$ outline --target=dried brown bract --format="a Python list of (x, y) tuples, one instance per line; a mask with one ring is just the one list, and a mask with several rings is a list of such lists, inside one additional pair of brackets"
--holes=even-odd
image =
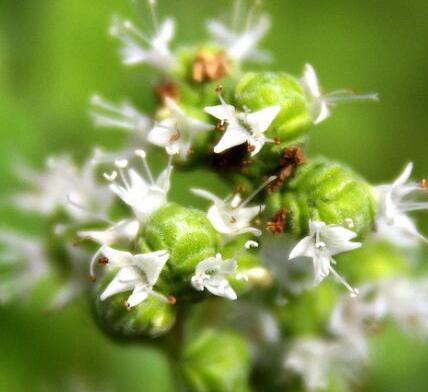
[(195, 59), (193, 63), (192, 73), (192, 77), (195, 82), (201, 83), (209, 81), (214, 81), (219, 80), (228, 74), (230, 69), (226, 55), (224, 52), (212, 53), (205, 49), (200, 49), (197, 53)]

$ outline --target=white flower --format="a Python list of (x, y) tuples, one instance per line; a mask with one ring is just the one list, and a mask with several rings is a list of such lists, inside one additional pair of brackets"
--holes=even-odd
[(191, 282), (194, 288), (199, 291), (206, 289), (214, 295), (224, 297), (231, 300), (236, 300), (237, 296), (230, 284), (227, 278), (235, 276), (239, 279), (245, 278), (239, 274), (236, 273), (237, 265), (236, 260), (233, 259), (223, 260), (221, 254), (218, 254), (214, 257), (210, 257), (202, 261), (198, 264), (192, 277)]
[(128, 102), (124, 102), (118, 105), (112, 103), (107, 101), (98, 95), (94, 95), (91, 99), (91, 104), (92, 108), (90, 112), (96, 126), (101, 127), (119, 129), (134, 133), (138, 136), (145, 138), (147, 133), (151, 126), (152, 121), (149, 117), (141, 113)]
[(314, 121), (315, 124), (319, 124), (330, 116), (330, 106), (339, 101), (352, 100), (378, 100), (378, 94), (368, 94), (358, 95), (349, 90), (340, 90), (334, 91), (328, 94), (324, 94), (321, 90), (315, 70), (310, 64), (305, 64), (304, 73), (301, 79), (301, 84), (312, 105), (311, 110)]
[(378, 320), (383, 312), (380, 308), (377, 301), (368, 300), (376, 291), (376, 284), (372, 283), (367, 283), (359, 290), (359, 296), (353, 298), (348, 296), (341, 298), (335, 306), (331, 315), (329, 325), (330, 331), (334, 334), (350, 344), (355, 351), (359, 354), (362, 359), (367, 359), (369, 352), (369, 344), (368, 333), (371, 326), (375, 327)]
[(171, 70), (176, 65), (176, 60), (169, 48), (169, 44), (174, 35), (174, 23), (172, 19), (166, 19), (158, 29), (155, 22), (156, 33), (153, 37), (147, 36), (140, 30), (136, 28), (132, 22), (115, 17), (110, 28), (110, 34), (119, 39), (122, 43), (122, 47), (120, 53), (123, 63), (127, 65), (133, 65), (146, 63), (160, 70), (167, 72)]
[(227, 104), (220, 96), (221, 105), (207, 107), (203, 110), (219, 120), (227, 126), (224, 134), (220, 141), (214, 148), (214, 153), (220, 153), (232, 147), (240, 145), (244, 143), (248, 143), (251, 149), (251, 156), (256, 155), (262, 148), (266, 142), (273, 142), (273, 140), (266, 138), (265, 133), (281, 109), (279, 105), (268, 107), (253, 113), (249, 113), (245, 112), (237, 113), (235, 107)]
[(190, 116), (186, 115), (182, 109), (170, 97), (166, 97), (165, 102), (167, 109), (169, 110), (170, 116), (156, 124), (148, 134), (148, 141), (155, 145), (166, 148), (168, 154), (170, 155), (179, 153), (183, 159), (188, 155), (191, 145), (198, 133), (211, 130), (215, 127), (209, 124)]
[(104, 247), (102, 253), (107, 259), (107, 265), (113, 268), (120, 268), (116, 275), (103, 292), (100, 297), (102, 301), (116, 294), (131, 291), (133, 292), (128, 298), (126, 304), (127, 308), (132, 308), (145, 300), (150, 294), (168, 301), (164, 296), (154, 291), (153, 288), (157, 281), (165, 265), (169, 258), (168, 252), (163, 250), (149, 253), (134, 255), (128, 252), (116, 250), (109, 247)]
[(270, 28), (270, 18), (266, 15), (261, 15), (255, 23), (251, 25), (251, 15), (250, 15), (243, 31), (237, 31), (234, 25), (232, 29), (215, 20), (208, 21), (207, 26), (208, 30), (215, 40), (220, 46), (224, 47), (230, 58), (239, 62), (247, 60), (258, 61), (270, 61), (270, 55), (264, 51), (258, 50), (257, 46)]
[(314, 280), (314, 285), (318, 285), (331, 272), (336, 278), (340, 282), (349, 290), (352, 296), (356, 296), (359, 292), (350, 286), (335, 270), (332, 266), (335, 262), (332, 256), (341, 253), (356, 249), (360, 247), (362, 243), (351, 242), (357, 235), (353, 232), (339, 225), (327, 225), (323, 222), (313, 221), (309, 221), (309, 235), (298, 242), (289, 255), (289, 260), (299, 257), (307, 257), (312, 259), (313, 263), (315, 279)]
[(105, 230), (93, 230), (81, 231), (77, 234), (82, 238), (91, 240), (102, 245), (113, 245), (113, 244), (125, 241), (129, 242), (135, 239), (138, 233), (140, 226), (138, 220), (132, 219), (124, 219)]
[(105, 213), (110, 206), (112, 199), (112, 195), (107, 192), (105, 187), (98, 184), (94, 173), (95, 167), (91, 159), (85, 163), (80, 170), (67, 155), (60, 157), (52, 157), (47, 160), (47, 169), (43, 172), (37, 172), (24, 167), (20, 168), (19, 175), (33, 188), (29, 191), (15, 196), (15, 201), (18, 206), (27, 210), (36, 211), (46, 215), (51, 215), (60, 209), (64, 209), (72, 219), (79, 221), (86, 221), (96, 219), (105, 220)]
[(426, 193), (428, 189), (421, 183), (413, 182), (409, 181), (413, 167), (413, 163), (409, 163), (403, 172), (392, 184), (376, 186), (375, 189), (378, 210), (376, 221), (377, 231), (380, 236), (390, 240), (401, 245), (411, 245), (420, 240), (427, 241), (427, 239), (419, 233), (413, 221), (408, 217), (406, 213), (411, 211), (428, 209), (428, 202), (421, 202), (411, 198), (418, 193)]
[(251, 233), (257, 236), (261, 235), (261, 231), (251, 226), (251, 221), (264, 210), (264, 205), (249, 207), (245, 207), (255, 196), (258, 192), (277, 177), (271, 177), (246, 199), (243, 202), (239, 194), (227, 198), (223, 200), (210, 192), (200, 189), (192, 189), (191, 191), (195, 194), (211, 201), (214, 203), (208, 210), (207, 217), (215, 229), (220, 233), (230, 236), (234, 236), (246, 233)]
[[(167, 167), (159, 176), (155, 181), (147, 164), (145, 152), (141, 150), (137, 150), (135, 154), (142, 159), (147, 178), (147, 180), (139, 175), (136, 170), (132, 169), (124, 170), (128, 165), (128, 160), (119, 160), (115, 162), (119, 173), (117, 180), (115, 172), (108, 176), (112, 181), (109, 188), (128, 205), (131, 207), (139, 222), (144, 225), (153, 213), (167, 203), (167, 195), (170, 185), (170, 176), (172, 167), (170, 159)], [(117, 182), (120, 178), (122, 185)]]
[(0, 281), (0, 303), (8, 301), (16, 297), (26, 296), (33, 287), (50, 273), (49, 262), (45, 249), (41, 241), (11, 232), (4, 231), (0, 231), (0, 242), (6, 247), (0, 256), (1, 264), (9, 263), (13, 270), (10, 274)]
[(331, 374), (339, 375), (347, 379), (351, 379), (355, 377), (355, 372), (359, 370), (359, 365), (358, 358), (352, 350), (345, 344), (339, 341), (330, 341), (321, 339), (306, 337), (308, 338), (301, 338), (292, 345), (284, 361), (284, 368), (298, 374), (302, 377), (306, 387), (310, 392), (328, 387), (328, 381)]

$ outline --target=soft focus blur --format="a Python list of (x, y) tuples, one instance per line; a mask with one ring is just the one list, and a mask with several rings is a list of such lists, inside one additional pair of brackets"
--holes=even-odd
[[(370, 181), (376, 183), (393, 179), (409, 159), (414, 161), (417, 175), (427, 175), (428, 89), (428, 6), (426, 0), (375, 2), (368, 0), (327, 0), (323, 1), (295, 0), (266, 0), (265, 8), (273, 17), (273, 29), (264, 43), (276, 59), (273, 68), (299, 74), (306, 61), (314, 65), (326, 91), (348, 86), (362, 92), (378, 91), (382, 100), (376, 104), (358, 103), (341, 105), (333, 110), (333, 116), (311, 133), (310, 152), (323, 154), (351, 165)], [(0, 228), (21, 228), (37, 234), (39, 219), (29, 220), (7, 208), (7, 197), (18, 182), (12, 168), (20, 160), (40, 168), (48, 154), (70, 150), (79, 159), (88, 154), (94, 145), (117, 146), (123, 135), (118, 132), (93, 129), (88, 117), (88, 98), (95, 90), (117, 101), (126, 96), (148, 111), (152, 108), (151, 85), (152, 75), (146, 67), (126, 69), (119, 62), (115, 43), (106, 33), (112, 14), (132, 15), (134, 9), (127, 0), (0, 0)], [(87, 304), (83, 300), (58, 313), (44, 313), (37, 304), (51, 292), (53, 282), (45, 282), (23, 307), (17, 303), (0, 308), (0, 391), (171, 391), (167, 364), (156, 351), (143, 347), (114, 344), (98, 332), (90, 317)], [(391, 329), (383, 331), (373, 342), (367, 391), (423, 391), (428, 383), (428, 346)], [(159, 0), (160, 15), (173, 14), (178, 22), (177, 41), (192, 41), (204, 33), (204, 19), (229, 13), (232, 0)], [(193, 180), (187, 176), (181, 184), (190, 184)]]

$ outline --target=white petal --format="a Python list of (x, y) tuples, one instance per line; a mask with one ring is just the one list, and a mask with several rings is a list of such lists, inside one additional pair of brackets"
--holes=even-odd
[(308, 91), (312, 97), (316, 98), (320, 98), (322, 94), (321, 95), (321, 91), (318, 80), (315, 70), (312, 65), (308, 64), (306, 64), (304, 68), (304, 83), (308, 90)]
[(146, 300), (150, 292), (151, 291), (149, 287), (143, 284), (138, 284), (134, 289), (132, 293), (128, 298), (127, 301), (127, 305), (131, 308), (139, 304), (145, 300)]
[(280, 111), (282, 106), (277, 105), (275, 106), (271, 106), (255, 112), (246, 115), (246, 121), (251, 129), (256, 133), (262, 133), (266, 131), (269, 127)]
[(218, 119), (224, 121), (231, 121), (231, 120), (235, 121), (235, 116), (236, 114), (234, 106), (221, 104), (222, 105), (211, 106), (203, 108), (205, 112)]
[(248, 132), (242, 127), (238, 125), (236, 126), (232, 126), (229, 124), (223, 136), (219, 142), (214, 148), (214, 153), (220, 153), (232, 147), (240, 145), (248, 141), (249, 136)]
[(294, 259), (298, 257), (312, 257), (313, 253), (314, 241), (312, 237), (313, 236), (308, 236), (301, 239), (291, 251), (289, 255), (289, 260)]
[(133, 289), (135, 285), (135, 280), (138, 279), (138, 275), (133, 273), (132, 268), (122, 268), (116, 275), (115, 277), (109, 284), (103, 292), (100, 297), (102, 301), (116, 294), (128, 291)]
[(132, 266), (134, 263), (133, 256), (130, 252), (122, 251), (117, 250), (107, 246), (103, 248), (102, 253), (109, 261), (109, 265), (122, 267), (127, 266)]
[(394, 181), (393, 186), (394, 187), (400, 186), (405, 184), (409, 179), (413, 170), (413, 163), (411, 162), (409, 162), (406, 166), (404, 170), (396, 180)]
[(191, 192), (194, 194), (201, 197), (211, 201), (216, 204), (223, 204), (223, 201), (218, 197), (212, 193), (205, 190), (193, 188), (192, 187)]
[(165, 250), (149, 253), (143, 254), (139, 254), (134, 256), (136, 266), (142, 270), (145, 274), (149, 283), (152, 287), (156, 283), (165, 265), (169, 258), (169, 253)]

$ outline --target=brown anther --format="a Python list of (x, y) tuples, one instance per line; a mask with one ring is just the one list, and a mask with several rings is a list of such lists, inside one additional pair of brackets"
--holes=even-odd
[(167, 297), (168, 303), (172, 305), (175, 305), (177, 301), (175, 296), (170, 295), (168, 296)]
[(273, 140), (275, 145), (280, 145), (281, 143), (281, 139), (279, 137), (275, 137)]
[(248, 152), (252, 153), (253, 152), (255, 151), (256, 147), (254, 145), (248, 144)]
[(236, 218), (235, 217), (231, 217), (229, 221), (231, 224), (237, 223), (236, 222)]
[(421, 189), (427, 190), (428, 188), (428, 183), (427, 179), (424, 178), (420, 180), (419, 183)]
[(279, 161), (279, 169), (277, 173), (277, 177), (269, 186), (267, 191), (272, 192), (279, 190), (283, 185), (286, 181), (289, 178), (293, 175), (296, 168), (301, 165), (305, 163), (305, 159), (302, 147), (297, 146), (285, 148)]
[(201, 83), (209, 81), (214, 81), (219, 80), (230, 72), (230, 67), (226, 56), (224, 52), (212, 53), (205, 49), (200, 49), (197, 53), (195, 58), (193, 62), (192, 73), (192, 77), (195, 82)]
[(256, 218), (254, 221), (254, 223), (256, 226), (260, 226), (261, 224), (261, 219), (260, 218)]
[(90, 281), (95, 282), (96, 280), (96, 276), (94, 275), (90, 275), (89, 278)]
[(219, 85), (216, 86), (215, 92), (217, 93), (221, 93), (223, 90), (223, 86), (219, 84)]
[(103, 265), (107, 265), (109, 263), (109, 259), (107, 257), (103, 256), (104, 257), (100, 257), (98, 260), (98, 263)]
[(179, 140), (181, 136), (180, 131), (177, 129), (171, 136), (169, 140), (169, 144), (170, 142), (171, 144)]
[(245, 192), (245, 190), (244, 186), (241, 185), (237, 185), (234, 190), (235, 195), (236, 194), (243, 193)]
[(216, 129), (221, 132), (224, 132), (227, 126), (227, 123), (224, 121), (218, 121), (216, 125)]
[(177, 86), (174, 82), (170, 81), (165, 82), (158, 85), (154, 88), (154, 92), (156, 96), (161, 104), (165, 104), (165, 101), (167, 97), (172, 99), (175, 101), (179, 101), (180, 97), (179, 91)]
[(126, 300), (125, 299), (124, 304), (123, 302), (125, 308), (129, 311), (131, 310), (131, 307), (128, 301)]
[(281, 207), (274, 215), (271, 220), (267, 223), (266, 228), (269, 231), (273, 234), (279, 234), (283, 233), (285, 224), (286, 222), (287, 211)]

